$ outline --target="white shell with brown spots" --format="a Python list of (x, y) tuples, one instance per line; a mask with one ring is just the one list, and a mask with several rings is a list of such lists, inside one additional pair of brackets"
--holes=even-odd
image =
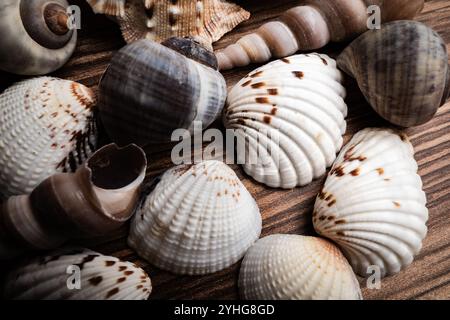
[[(312, 180), (320, 177), (326, 173), (326, 168), (331, 166), (344, 141), (342, 137), (346, 129), (347, 106), (344, 101), (346, 91), (342, 84), (342, 74), (336, 67), (336, 61), (325, 55), (309, 54), (293, 56), (270, 63), (252, 72), (240, 81), (229, 93), (224, 119), (225, 128), (237, 130), (237, 136), (248, 140), (248, 147), (238, 149), (238, 157), (245, 158), (244, 170), (257, 181), (272, 187), (288, 189), (309, 184)], [(251, 155), (256, 150), (262, 155), (257, 160)]]
[(178, 274), (200, 275), (212, 273), (227, 268), (242, 258), (247, 250), (261, 235), (262, 221), (258, 206), (253, 198), (230, 167), (220, 161), (206, 161), (192, 166), (178, 166), (165, 173), (154, 190), (138, 209), (131, 226), (131, 230), (128, 240), (129, 245), (137, 251), (139, 255), (160, 268)]
[(96, 131), (93, 111), (95, 103), (94, 93), (88, 88), (76, 82), (48, 77), (39, 77), (20, 82), (7, 89), (0, 97), (0, 193), (5, 197), (29, 193), (42, 181), (55, 173), (62, 172), (72, 172), (92, 154), (96, 145)]
[(318, 233), (334, 241), (343, 251), (358, 274), (362, 276), (369, 276), (368, 266), (379, 266), (382, 276), (395, 274), (413, 262), (414, 257), (420, 250), (427, 231), (426, 222), (428, 218), (428, 211), (426, 207), (426, 196), (422, 188), (422, 181), (417, 172), (418, 167), (414, 157), (414, 149), (405, 134), (388, 129), (369, 128), (358, 132), (342, 150), (331, 170), (323, 188), (316, 200), (313, 216), (314, 227)]
[[(35, 258), (13, 270), (6, 278), (4, 289), (5, 299), (24, 300), (144, 300), (148, 298), (151, 292), (152, 288), (150, 279), (144, 270), (129, 262), (124, 262), (115, 257), (106, 256), (88, 249), (68, 249), (64, 248), (44, 256)], [(75, 287), (77, 278), (80, 282), (79, 290)]]
[(263, 238), (256, 242), (248, 251), (241, 266), (239, 280), (239, 287), (241, 298), (249, 300), (362, 300), (359, 284), (351, 267), (339, 249), (329, 241), (320, 238), (295, 235), (284, 235), (278, 234)]

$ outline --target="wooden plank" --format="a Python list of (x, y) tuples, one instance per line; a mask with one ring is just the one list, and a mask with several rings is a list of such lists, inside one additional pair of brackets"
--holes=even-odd
[[(381, 290), (370, 290), (365, 288), (364, 280), (360, 279), (365, 299), (450, 299), (450, 196), (450, 102), (440, 109), (433, 121), (424, 125), (406, 130), (415, 148), (419, 169), (427, 196), (430, 216), (428, 223), (429, 231), (422, 250), (410, 267), (394, 276), (383, 279)], [(125, 260), (129, 260), (144, 268), (151, 276), (154, 288), (151, 298), (156, 299), (233, 299), (238, 297), (237, 282), (239, 263), (225, 270), (212, 275), (197, 277), (177, 276), (154, 267), (138, 257), (126, 244), (127, 226), (108, 239), (98, 239), (94, 248), (106, 254), (112, 254)], [(116, 25), (103, 16), (95, 16), (83, 0), (70, 1), (82, 8), (82, 24), (77, 51), (66, 66), (52, 75), (77, 81), (97, 90), (97, 85), (114, 52), (125, 44)], [(257, 200), (263, 217), (263, 229), (262, 236), (278, 233), (303, 234), (314, 234), (311, 222), (311, 215), (315, 197), (321, 188), (324, 178), (315, 181), (307, 187), (290, 190), (277, 190), (264, 187), (243, 174), (239, 167), (233, 166), (245, 185)], [(238, 2), (252, 13), (252, 18), (227, 35), (216, 44), (216, 48), (222, 48), (299, 2), (290, 0), (274, 1), (251, 0)], [(386, 122), (376, 115), (365, 101), (353, 80), (346, 79), (346, 85), (349, 94), (346, 100), (349, 106), (348, 126), (345, 141), (349, 140), (354, 133), (368, 126), (387, 126)], [(426, 7), (418, 19), (432, 27), (442, 35), (450, 51), (450, 0), (431, 0), (426, 2)], [(170, 159), (164, 151), (150, 156), (149, 177), (159, 173), (171, 166)], [(235, 83), (256, 66), (224, 72), (229, 88)], [(346, 44), (332, 44), (320, 51), (334, 57), (344, 48)], [(16, 76), (1, 74), (0, 83), (1, 90), (20, 78)]]

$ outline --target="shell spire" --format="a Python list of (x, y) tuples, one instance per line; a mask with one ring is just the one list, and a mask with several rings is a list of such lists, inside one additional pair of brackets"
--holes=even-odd
[(377, 5), (381, 8), (381, 18), (383, 23), (395, 20), (411, 19), (423, 9), (424, 0), (394, 0), (390, 1), (372, 0), (338, 0), (334, 1), (322, 0), (306, 0), (304, 6), (298, 6), (286, 11), (278, 20), (269, 22), (263, 25), (255, 32), (244, 36), (234, 44), (217, 53), (220, 69), (225, 70), (245, 66), (252, 63), (263, 63), (273, 58), (279, 58), (289, 56), (300, 50), (305, 51), (319, 49), (331, 41), (336, 42), (344, 41), (353, 38), (367, 30), (368, 6)]

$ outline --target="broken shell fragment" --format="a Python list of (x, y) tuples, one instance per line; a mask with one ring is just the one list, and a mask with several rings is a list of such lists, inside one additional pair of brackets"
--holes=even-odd
[(242, 299), (251, 300), (362, 300), (359, 284), (351, 267), (339, 249), (329, 241), (319, 238), (296, 235), (284, 235), (278, 234), (259, 239), (248, 251), (241, 266), (239, 278), (239, 288)]
[(411, 264), (415, 255), (419, 252), (427, 232), (426, 222), (428, 218), (425, 193), (422, 189), (422, 181), (417, 172), (418, 167), (414, 157), (414, 149), (405, 134), (388, 129), (369, 128), (358, 132), (342, 150), (331, 170), (323, 188), (316, 200), (313, 216), (314, 228), (319, 234), (332, 240), (342, 249), (356, 273), (362, 276), (367, 276), (369, 266), (379, 266), (382, 276), (393, 275)]
[(258, 205), (230, 167), (220, 161), (207, 161), (191, 166), (178, 166), (165, 173), (153, 191), (138, 209), (132, 223), (128, 243), (143, 258), (160, 268), (178, 274), (200, 275), (212, 273), (222, 270), (232, 265), (242, 258), (247, 250), (258, 238), (261, 232), (262, 223)]
[(144, 270), (129, 262), (124, 262), (115, 257), (108, 256), (86, 249), (65, 248), (31, 260), (20, 265), (7, 275), (3, 291), (5, 298), (13, 300), (146, 300), (150, 295), (152, 288), (150, 279)]
[(9, 259), (29, 250), (43, 250), (54, 249), (70, 239), (102, 235), (115, 230), (125, 223), (134, 212), (140, 195), (140, 187), (145, 177), (146, 167), (146, 158), (143, 150), (133, 144), (121, 149), (112, 144), (102, 148), (95, 152), (89, 160), (74, 173), (64, 173), (51, 176), (34, 189), (30, 195), (14, 196), (10, 198), (0, 206), (0, 259)]
[(343, 138), (346, 128), (347, 107), (344, 101), (346, 91), (342, 84), (342, 74), (337, 68), (334, 60), (325, 55), (318, 54), (294, 55), (293, 56), (272, 62), (252, 72), (236, 84), (229, 94), (223, 117), (224, 124), (227, 129), (234, 129), (238, 140), (237, 154), (239, 163), (243, 165), (245, 172), (258, 181), (271, 187), (288, 189), (309, 184), (312, 180), (320, 177), (326, 173), (326, 168), (331, 166), (343, 143)]

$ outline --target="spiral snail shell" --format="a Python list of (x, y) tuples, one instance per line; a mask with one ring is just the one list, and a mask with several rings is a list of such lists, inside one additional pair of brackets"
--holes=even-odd
[(100, 83), (99, 90), (99, 101), (100, 115), (105, 128), (111, 139), (119, 144), (135, 143), (141, 146), (152, 144), (166, 143), (171, 142), (172, 132), (176, 129), (193, 129), (194, 121), (202, 122), (204, 128), (210, 125), (221, 113), (227, 95), (225, 80), (221, 74), (215, 69), (217, 61), (213, 54), (192, 40), (183, 38), (172, 38), (162, 44), (148, 40), (140, 40), (128, 45), (119, 51), (113, 58)]
[(338, 58), (338, 66), (344, 71), (356, 79), (360, 88), (367, 100), (376, 112), (385, 119), (394, 124), (404, 127), (416, 126), (429, 121), (436, 113), (439, 107), (444, 104), (450, 92), (450, 70), (446, 45), (442, 38), (433, 30), (424, 24), (412, 21), (398, 21), (385, 24), (381, 30), (368, 31), (350, 44)]
[(103, 235), (120, 227), (134, 212), (139, 196), (141, 184), (145, 178), (146, 166), (146, 158), (144, 153), (139, 147), (132, 145), (119, 149), (116, 145), (112, 144), (104, 147), (95, 152), (89, 160), (74, 173), (68, 173), (56, 174), (45, 180), (28, 195), (14, 196), (10, 198), (0, 206), (0, 259), (8, 259), (30, 249), (43, 250), (56, 248), (67, 240), (82, 236), (90, 236)]
[(244, 36), (235, 44), (229, 46), (221, 51), (217, 52), (219, 67), (222, 70), (245, 66), (251, 63), (264, 63), (273, 57), (278, 58), (289, 56), (300, 50), (305, 51), (319, 49), (331, 41), (338, 42), (350, 39), (362, 33), (367, 30), (368, 12), (368, 7), (372, 5), (380, 6), (381, 18), (382, 22), (412, 18), (422, 10), (424, 5), (424, 0), (391, 0), (387, 1), (379, 0), (306, 0), (302, 6), (295, 7), (287, 11), (276, 21), (272, 21), (263, 25), (254, 33)]
[(2, 0), (0, 4), (0, 38), (2, 42), (0, 49), (0, 70), (22, 75), (43, 75), (54, 71), (66, 63), (75, 49), (77, 38), (77, 31), (68, 28), (69, 17), (66, 11), (69, 5), (66, 0)]

